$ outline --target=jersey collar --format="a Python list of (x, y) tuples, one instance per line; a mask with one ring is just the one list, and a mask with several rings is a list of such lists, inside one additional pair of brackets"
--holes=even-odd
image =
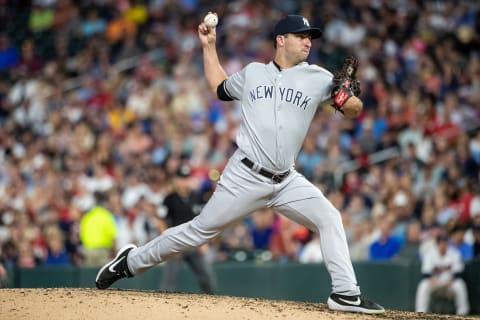
[(273, 64), (278, 70), (279, 71), (281, 72), (282, 70), (280, 66), (273, 60), (272, 59)]
[[(276, 69), (280, 72), (284, 70), (286, 69), (284, 69), (283, 69), (274, 61), (276, 60), (272, 60), (272, 64), (276, 67)], [(302, 62), (298, 63), (298, 64), (293, 66), (289, 68), (285, 68), (288, 69), (292, 68), (294, 67), (304, 65), (308, 63), (305, 61)]]

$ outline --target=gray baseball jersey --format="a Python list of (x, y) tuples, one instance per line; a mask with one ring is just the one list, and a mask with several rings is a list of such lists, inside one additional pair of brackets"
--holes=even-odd
[(267, 64), (252, 63), (230, 77), (223, 84), (225, 91), (230, 98), (242, 101), (242, 120), (237, 140), (238, 147), (252, 160), (273, 171), (284, 172), (292, 166), (301, 147), (309, 126), (319, 104), (330, 98), (332, 74), (327, 70), (316, 65), (310, 65), (305, 62), (281, 71), (273, 61)]
[(256, 210), (266, 207), (273, 207), (278, 212), (320, 234), (322, 254), (327, 268), (332, 279), (332, 292), (355, 295), (360, 293), (350, 259), (346, 238), (340, 214), (320, 190), (294, 169), (294, 161), (301, 147), (311, 121), (319, 104), (330, 98), (332, 74), (321, 67), (304, 63), (282, 70), (274, 63), (251, 63), (239, 72), (232, 75), (219, 86), (217, 93), (219, 97), (226, 100), (237, 99), (242, 102), (242, 119), (237, 141), (239, 148), (229, 160), (224, 170), (214, 193), (199, 215), (189, 222), (169, 229), (145, 245), (130, 251), (127, 259), (129, 268), (132, 274), (138, 274), (178, 253), (200, 245), (219, 235), (222, 230)]

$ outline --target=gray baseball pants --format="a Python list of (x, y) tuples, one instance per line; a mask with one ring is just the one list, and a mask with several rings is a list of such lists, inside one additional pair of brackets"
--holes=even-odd
[(321, 240), (321, 249), (326, 267), (330, 274), (332, 281), (332, 292), (349, 295), (356, 295), (360, 294), (350, 257), (346, 238), (340, 214), (327, 198), (310, 182), (305, 177), (294, 170), (280, 183), (275, 183), (270, 179), (261, 175), (244, 165), (241, 160), (245, 155), (238, 149), (229, 161), (222, 174), (215, 191), (199, 215), (189, 222), (168, 229), (159, 236), (142, 246), (130, 251), (127, 262), (132, 274), (137, 275), (178, 253), (201, 245), (216, 237), (227, 227), (241, 220), (252, 212), (265, 207), (271, 207), (288, 218), (320, 234)]

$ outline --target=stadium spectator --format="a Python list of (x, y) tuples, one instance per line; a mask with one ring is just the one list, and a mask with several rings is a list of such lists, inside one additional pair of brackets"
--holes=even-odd
[(8, 69), (17, 64), (19, 57), (18, 51), (17, 50), (14, 46), (9, 43), (9, 40), (8, 36), (4, 33), (0, 33), (0, 72)]
[(30, 243), (26, 240), (22, 240), (16, 244), (18, 249), (17, 255), (16, 258), (16, 266), (20, 268), (33, 268), (39, 264), (40, 264), (38, 260), (36, 258), (33, 252), (33, 249)]
[(417, 288), (415, 310), (417, 312), (428, 312), (432, 291), (443, 288), (452, 293), (454, 297), (456, 308), (456, 313), (460, 315), (468, 314), (470, 308), (468, 298), (466, 284), (460, 275), (464, 268), (464, 265), (460, 254), (458, 250), (448, 245), (448, 234), (442, 233), (436, 237), (436, 245), (429, 250), (422, 259), (422, 273), (424, 277), (419, 283)]
[(84, 214), (80, 220), (80, 238), (85, 249), (85, 255), (84, 266), (97, 266), (108, 261), (112, 254), (112, 250), (115, 250), (114, 241), (117, 231), (113, 214), (106, 208), (106, 195), (98, 192), (95, 195), (95, 204), (89, 211)]
[(352, 193), (346, 206), (343, 211), (344, 221), (348, 221), (347, 225), (354, 228), (356, 224), (360, 223), (369, 219), (370, 217), (370, 210), (366, 202), (367, 202), (362, 193)]
[(65, 246), (62, 232), (56, 225), (52, 225), (46, 228), (45, 232), (47, 247), (47, 254), (44, 263), (46, 265), (52, 265), (59, 266), (61, 265), (66, 266), (71, 265), (71, 261)]
[(372, 241), (371, 238), (371, 221), (363, 221), (363, 222), (356, 224), (350, 236), (349, 241), (350, 256), (353, 261), (364, 261), (368, 260), (369, 256), (369, 249)]
[[(181, 165), (177, 170), (174, 178), (172, 191), (166, 195), (163, 204), (166, 210), (166, 220), (169, 222), (163, 226), (163, 232), (167, 225), (171, 227), (177, 226), (191, 220), (199, 213), (201, 208), (197, 194), (192, 189), (192, 182), (191, 178), (192, 170), (188, 165)], [(215, 289), (214, 278), (211, 267), (206, 258), (206, 253), (208, 249), (208, 244), (183, 253), (172, 258), (166, 262), (161, 283), (161, 289), (167, 291), (173, 291), (177, 290), (178, 278), (178, 272), (182, 269), (183, 262), (187, 263), (195, 275), (197, 279), (202, 292), (208, 294), (213, 294)]]
[(34, 42), (32, 39), (25, 39), (22, 43), (20, 56), (15, 67), (15, 71), (24, 75), (29, 75), (29, 76), (38, 74), (42, 69), (45, 63), (44, 58), (38, 54), (38, 51)]
[(215, 261), (237, 261), (241, 262), (253, 258), (253, 242), (246, 224), (242, 223), (238, 223), (225, 230), (218, 239), (218, 241), (214, 240), (213, 244), (216, 249)]
[(270, 243), (274, 232), (274, 220), (276, 219), (274, 210), (266, 208), (255, 212), (251, 215), (250, 233), (253, 240), (253, 245), (254, 250), (269, 250)]
[(378, 236), (377, 240), (373, 241), (370, 246), (369, 251), (369, 260), (388, 260), (392, 258), (399, 252), (402, 245), (401, 241), (393, 235), (394, 226), (395, 228), (396, 218), (391, 214), (385, 214), (379, 221), (378, 232)]
[(88, 38), (104, 32), (106, 28), (107, 25), (105, 19), (99, 16), (98, 12), (95, 8), (91, 8), (88, 12), (84, 21), (82, 21), (81, 27), (81, 31), (82, 35)]
[(298, 261), (301, 263), (319, 263), (323, 261), (323, 257), (322, 255), (320, 243), (320, 236), (316, 233), (312, 235), (312, 239), (305, 244), (301, 250), (299, 254)]
[(126, 18), (118, 9), (113, 9), (113, 16), (111, 20), (107, 23), (105, 35), (106, 39), (110, 44), (114, 46), (118, 46), (119, 42), (125, 39), (126, 35), (136, 35), (137, 31), (137, 25), (131, 20)]
[(405, 240), (401, 247), (399, 252), (395, 257), (395, 259), (410, 261), (420, 261), (420, 255), (421, 233), (421, 226), (420, 222), (416, 220), (413, 220), (407, 223)]
[[(268, 247), (271, 253), (271, 257), (268, 256), (268, 259), (262, 259), (265, 260), (269, 260), (272, 258), (277, 261), (281, 262), (294, 261), (298, 261), (298, 255), (303, 244), (308, 240), (309, 234), (308, 229), (287, 218), (282, 215), (275, 214), (273, 218), (272, 232)], [(267, 214), (274, 214), (273, 209), (264, 209), (267, 210)]]
[(32, 9), (31, 9), (29, 21), (29, 27), (32, 32), (37, 33), (48, 30), (53, 26), (54, 20), (54, 13), (53, 8), (49, 6), (43, 5), (37, 2), (35, 2)]
[(473, 257), (473, 249), (474, 249), (472, 244), (465, 241), (466, 227), (460, 224), (461, 223), (456, 223), (450, 231), (450, 241), (449, 245), (457, 249), (460, 253), (461, 257), (463, 261), (470, 261)]
[(317, 149), (315, 145), (315, 136), (311, 135), (307, 135), (302, 148), (298, 156), (297, 162), (297, 166), (298, 170), (301, 170), (307, 179), (312, 180), (315, 171), (317, 166), (321, 163), (322, 157), (320, 153)]

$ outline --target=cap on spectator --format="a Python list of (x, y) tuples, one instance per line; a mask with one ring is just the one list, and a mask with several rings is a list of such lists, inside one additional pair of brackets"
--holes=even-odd
[(320, 29), (315, 27), (311, 27), (307, 19), (300, 15), (287, 15), (279, 21), (276, 25), (274, 29), (274, 34), (273, 32), (274, 39), (277, 35), (281, 35), (289, 33), (296, 33), (309, 32), (312, 39), (319, 38), (322, 33)]
[(175, 175), (178, 177), (184, 177), (182, 178), (189, 177), (191, 174), (191, 168), (187, 165), (181, 165), (176, 171)]

